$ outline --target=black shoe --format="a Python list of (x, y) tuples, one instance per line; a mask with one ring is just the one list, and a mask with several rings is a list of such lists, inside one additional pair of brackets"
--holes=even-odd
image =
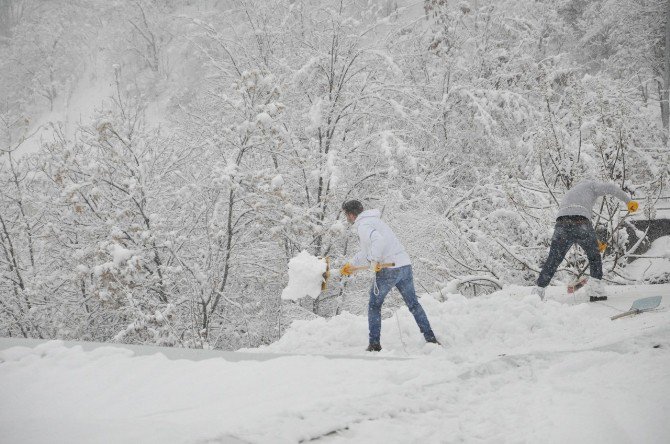
[(435, 337), (433, 337), (425, 340), (427, 341), (425, 342), (429, 343), (433, 343), (438, 345), (442, 345), (441, 344)]
[(608, 299), (607, 296), (590, 296), (590, 302), (604, 301)]
[(382, 349), (380, 344), (378, 343), (370, 343), (366, 350), (367, 351), (369, 352), (374, 351), (378, 352)]

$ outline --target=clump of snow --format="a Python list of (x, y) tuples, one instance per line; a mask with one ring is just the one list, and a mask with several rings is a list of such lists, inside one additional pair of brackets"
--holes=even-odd
[(135, 253), (135, 251), (127, 249), (118, 244), (113, 244), (110, 248), (110, 253), (112, 256), (112, 261), (115, 266), (119, 266), (125, 262), (132, 257)]
[(285, 300), (297, 300), (303, 297), (308, 296), (315, 298), (320, 294), (323, 275), (327, 269), (327, 265), (325, 260), (316, 257), (303, 250), (295, 257), (289, 261), (289, 281), (287, 286), (282, 292), (281, 298)]
[(136, 250), (130, 250), (116, 243), (110, 243), (112, 244), (103, 245), (102, 249), (107, 251), (107, 253), (111, 256), (111, 260), (102, 264), (93, 267), (92, 270), (95, 275), (99, 276), (106, 271), (117, 269), (120, 267), (136, 265), (140, 258), (138, 255), (140, 252)]
[(338, 235), (343, 235), (346, 231), (346, 227), (342, 221), (338, 219), (331, 225), (330, 230), (333, 234)]
[(273, 189), (278, 189), (282, 187), (284, 183), (284, 179), (283, 179), (282, 175), (278, 174), (271, 180), (271, 185)]
[(256, 117), (256, 120), (257, 124), (264, 128), (270, 128), (272, 124), (272, 120), (271, 116), (267, 113), (265, 112), (261, 112), (263, 113), (259, 113)]

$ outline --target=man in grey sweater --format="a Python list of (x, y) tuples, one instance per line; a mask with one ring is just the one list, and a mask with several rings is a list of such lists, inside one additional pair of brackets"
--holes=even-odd
[(548, 257), (537, 280), (537, 286), (532, 293), (538, 294), (544, 301), (545, 290), (560, 264), (572, 245), (576, 243), (583, 248), (587, 255), (590, 268), (590, 280), (587, 286), (589, 290), (590, 301), (606, 300), (602, 283), (602, 262), (596, 238), (596, 234), (591, 222), (592, 209), (598, 198), (604, 195), (612, 195), (626, 203), (629, 211), (633, 212), (637, 210), (639, 204), (630, 198), (628, 194), (612, 183), (593, 181), (583, 181), (576, 185), (565, 194), (560, 204)]

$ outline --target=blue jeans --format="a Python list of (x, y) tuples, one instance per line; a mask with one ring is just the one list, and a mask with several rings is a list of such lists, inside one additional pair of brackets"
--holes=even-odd
[(376, 286), (374, 284), (370, 291), (370, 295), (368, 311), (369, 331), (369, 343), (380, 344), (381, 322), (381, 308), (387, 294), (391, 291), (394, 286), (398, 289), (410, 311), (414, 317), (421, 332), (424, 336), (426, 340), (433, 340), (435, 336), (425, 313), (417, 298), (413, 280), (413, 274), (411, 265), (395, 268), (387, 268), (383, 269), (377, 273), (375, 278)]
[(583, 221), (578, 223), (572, 222), (567, 223), (557, 220), (553, 237), (551, 243), (549, 254), (547, 259), (538, 278), (537, 283), (538, 287), (546, 287), (549, 283), (571, 246), (576, 243), (583, 248), (587, 255), (590, 267), (590, 276), (593, 278), (602, 279), (602, 261), (600, 253), (598, 249), (595, 230), (588, 219), (584, 219)]

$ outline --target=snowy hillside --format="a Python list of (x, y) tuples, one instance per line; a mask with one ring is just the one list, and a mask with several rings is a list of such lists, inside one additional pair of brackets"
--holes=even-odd
[[(666, 412), (670, 409), (670, 285), (618, 287), (608, 303), (580, 304), (541, 302), (524, 287), (510, 288), (476, 300), (447, 294), (443, 303), (426, 294), (421, 299), (445, 347), (424, 345), (405, 308), (383, 322), (382, 340), (385, 350), (371, 358), (360, 360), (367, 330), (365, 317), (346, 314), (332, 319), (296, 322), (278, 342), (264, 349), (256, 361), (253, 354), (233, 354), (217, 357), (203, 350), (204, 361), (138, 354), (118, 347), (100, 347), (89, 351), (55, 342), (16, 348), (16, 342), (0, 341), (0, 432), (9, 443), (80, 443), (125, 442), (160, 443), (225, 443), (364, 442), (368, 443), (451, 442), (662, 443), (670, 433)], [(666, 296), (658, 310), (611, 322), (609, 316), (627, 309), (635, 298), (656, 294)], [(352, 357), (327, 358), (319, 355), (345, 353)], [(294, 356), (268, 354), (277, 351), (298, 354)]]

